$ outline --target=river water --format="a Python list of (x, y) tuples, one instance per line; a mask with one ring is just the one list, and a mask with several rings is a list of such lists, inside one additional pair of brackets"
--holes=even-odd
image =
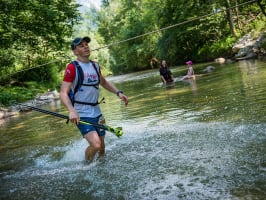
[[(116, 96), (103, 90), (101, 96), (105, 98), (106, 103), (101, 105), (104, 114), (108, 125), (123, 127), (124, 133), (122, 137), (118, 138), (110, 132), (106, 134), (106, 156), (102, 159), (98, 159), (89, 164), (84, 161), (84, 151), (87, 145), (75, 126), (70, 124), (66, 125), (65, 121), (59, 118), (36, 112), (28, 112), (1, 122), (0, 131), (0, 199), (77, 199), (81, 200), (112, 199), (143, 199), (147, 200), (154, 199), (160, 200), (191, 199), (266, 199), (266, 95), (266, 63), (255, 60), (247, 60), (228, 65), (217, 65), (210, 63), (193, 66), (197, 74), (202, 74), (202, 69), (211, 64), (217, 68), (211, 73), (197, 76), (195, 81), (176, 82), (168, 87), (163, 87), (160, 82), (158, 69), (107, 78), (127, 94), (130, 100), (129, 104), (126, 108)], [(61, 103), (57, 101), (41, 108), (61, 113), (67, 114)], [(186, 73), (186, 66), (170, 68), (176, 77)]]

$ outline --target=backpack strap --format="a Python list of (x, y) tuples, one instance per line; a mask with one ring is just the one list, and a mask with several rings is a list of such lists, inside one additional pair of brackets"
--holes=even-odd
[[(91, 63), (92, 61), (92, 64), (98, 76), (99, 84), (100, 82), (100, 78), (99, 71), (97, 69), (96, 65), (94, 61), (90, 60)], [(100, 69), (99, 68), (99, 70), (100, 70)]]
[(75, 85), (74, 90), (74, 96), (82, 84), (84, 79), (84, 75), (83, 71), (81, 67), (77, 61), (73, 61), (72, 63), (74, 64), (76, 68), (78, 73), (76, 74), (78, 79), (78, 83)]

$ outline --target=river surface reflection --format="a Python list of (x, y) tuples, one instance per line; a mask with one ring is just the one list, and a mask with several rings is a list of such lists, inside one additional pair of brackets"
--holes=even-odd
[[(106, 103), (101, 105), (104, 114), (108, 124), (115, 127), (122, 126), (125, 134), (120, 139), (108, 132), (106, 138), (107, 153), (106, 157), (89, 164), (84, 161), (84, 150), (87, 144), (73, 125), (67, 125), (62, 119), (35, 112), (22, 113), (19, 117), (9, 119), (0, 125), (0, 186), (0, 199), (157, 199), (266, 199), (266, 120), (265, 115), (266, 95), (266, 63), (253, 60), (247, 60), (228, 65), (216, 65), (212, 63), (195, 65), (194, 70), (199, 76), (194, 80), (179, 82), (164, 88), (160, 82), (158, 70), (152, 70), (107, 78), (127, 94), (130, 100), (129, 104), (126, 108), (116, 96), (102, 90), (101, 97), (105, 97)], [(64, 114), (68, 114), (58, 101), (43, 107)], [(176, 77), (186, 74), (186, 66), (170, 68)], [(203, 74), (202, 70), (210, 64), (217, 68), (210, 74)]]

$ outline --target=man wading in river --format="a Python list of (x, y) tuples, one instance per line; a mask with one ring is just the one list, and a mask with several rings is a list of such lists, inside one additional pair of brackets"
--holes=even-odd
[[(102, 156), (105, 154), (105, 144), (104, 140), (105, 136), (105, 130), (101, 130), (91, 125), (83, 124), (78, 123), (80, 120), (89, 121), (96, 123), (104, 124), (104, 119), (101, 112), (98, 101), (99, 93), (99, 84), (104, 88), (109, 91), (115, 94), (127, 105), (128, 103), (128, 98), (124, 95), (122, 91), (118, 90), (115, 86), (106, 80), (101, 73), (100, 68), (98, 64), (94, 62), (89, 60), (90, 53), (89, 42), (92, 40), (88, 37), (81, 38), (77, 38), (72, 41), (71, 46), (73, 53), (77, 58), (77, 60), (71, 63), (69, 63), (65, 71), (64, 77), (62, 82), (60, 94), (60, 98), (67, 108), (69, 112), (69, 120), (77, 125), (80, 131), (84, 138), (88, 141), (89, 145), (85, 151), (85, 158), (88, 160), (92, 160), (98, 151), (100, 156)], [(79, 75), (84, 77), (78, 89), (75, 91), (75, 87), (80, 79)], [(69, 92), (74, 90), (74, 101), (70, 100)], [(83, 71), (81, 75), (81, 71)]]

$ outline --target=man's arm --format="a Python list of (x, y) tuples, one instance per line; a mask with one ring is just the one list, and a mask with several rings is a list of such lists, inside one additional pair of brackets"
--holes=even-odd
[(118, 93), (118, 94), (117, 93), (119, 90), (111, 83), (106, 80), (102, 75), (101, 73), (100, 76), (100, 82), (102, 87), (111, 92), (115, 94), (117, 94), (122, 101), (124, 101), (125, 105), (129, 104), (128, 103), (128, 97), (122, 93)]
[(69, 91), (70, 91), (71, 85), (73, 83), (69, 82), (63, 81), (61, 87), (60, 94), (60, 98), (64, 105), (65, 105), (69, 112), (69, 120), (73, 123), (78, 124), (80, 119), (79, 116), (74, 108), (70, 99), (68, 95)]

